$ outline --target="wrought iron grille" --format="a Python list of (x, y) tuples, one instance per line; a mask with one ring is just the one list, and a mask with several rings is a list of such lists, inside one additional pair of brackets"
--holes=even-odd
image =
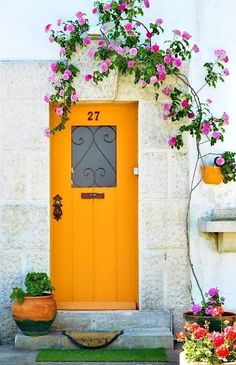
[(72, 187), (112, 187), (116, 186), (116, 126), (72, 126)]

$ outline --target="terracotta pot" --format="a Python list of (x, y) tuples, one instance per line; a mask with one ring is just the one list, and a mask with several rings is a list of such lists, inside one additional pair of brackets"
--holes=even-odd
[(44, 295), (46, 296), (30, 297), (24, 297), (24, 301), (22, 305), (15, 301), (12, 306), (12, 311), (13, 317), (18, 327), (22, 330), (25, 335), (34, 336), (43, 335), (47, 333), (50, 329), (55, 319), (57, 310), (56, 303), (52, 295)]
[(192, 311), (188, 312), (185, 312), (183, 315), (186, 321), (191, 322), (197, 322), (200, 326), (204, 326), (205, 322), (205, 321), (209, 322), (209, 331), (211, 332), (216, 331), (220, 331), (222, 327), (224, 321), (228, 321), (230, 326), (231, 325), (236, 321), (236, 314), (231, 312), (225, 312), (223, 313), (221, 318), (218, 318), (210, 316), (206, 316), (194, 315)]
[(224, 177), (222, 173), (221, 167), (217, 166), (201, 166), (201, 168), (203, 180), (206, 184), (220, 184), (223, 180)]

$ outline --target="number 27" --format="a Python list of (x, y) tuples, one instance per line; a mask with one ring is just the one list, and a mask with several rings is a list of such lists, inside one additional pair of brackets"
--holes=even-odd
[(92, 120), (98, 121), (99, 119), (100, 111), (97, 111), (93, 112), (89, 111), (88, 113), (88, 117), (87, 120), (90, 121), (94, 121)]

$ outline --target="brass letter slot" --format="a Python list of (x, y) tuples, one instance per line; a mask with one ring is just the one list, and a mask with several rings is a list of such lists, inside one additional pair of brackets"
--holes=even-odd
[(84, 199), (104, 199), (104, 195), (105, 197), (104, 193), (81, 193), (81, 198)]

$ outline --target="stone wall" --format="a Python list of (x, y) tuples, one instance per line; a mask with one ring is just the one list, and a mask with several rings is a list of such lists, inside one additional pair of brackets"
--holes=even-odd
[[(1, 224), (0, 246), (1, 250), (0, 261), (0, 335), (1, 341), (11, 341), (14, 331), (14, 324), (10, 317), (10, 307), (9, 294), (13, 286), (21, 284), (25, 273), (30, 270), (49, 271), (49, 140), (43, 136), (43, 129), (48, 126), (49, 108), (43, 101), (43, 96), (47, 88), (48, 62), (1, 62), (0, 67), (1, 86), (0, 91), (0, 152), (2, 165), (0, 179), (1, 192), (0, 196)], [(173, 124), (162, 120), (162, 100), (155, 102), (152, 89), (135, 86), (129, 78), (118, 77), (114, 73), (101, 87), (86, 83), (82, 77), (93, 65), (88, 64), (85, 54), (78, 54), (78, 61), (82, 66), (82, 72), (77, 87), (80, 100), (96, 100), (139, 101), (139, 109), (138, 127), (139, 133), (139, 279), (140, 309), (173, 309), (174, 317), (174, 327), (178, 329), (182, 320), (182, 312), (189, 308), (189, 294), (188, 287), (190, 278), (186, 253), (185, 218), (188, 187), (188, 157), (186, 149), (179, 152), (173, 151), (167, 147), (166, 141), (173, 131)]]

